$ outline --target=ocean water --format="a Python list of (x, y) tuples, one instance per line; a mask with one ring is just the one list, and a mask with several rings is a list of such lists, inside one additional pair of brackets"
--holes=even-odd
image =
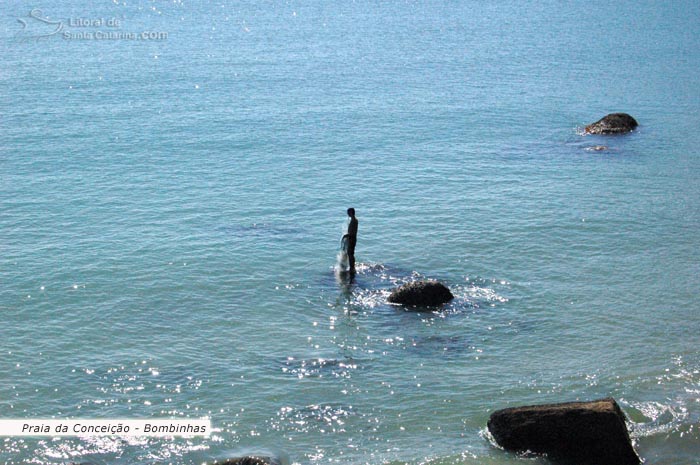
[[(547, 464), (546, 458), (521, 457), (498, 449), (485, 433), (489, 413), (502, 407), (614, 396), (623, 408), (637, 450), (649, 465), (700, 464), (700, 181), (700, 5), (696, 2), (537, 2), (266, 2), (118, 0), (103, 2), (3, 1), (0, 37), (0, 418), (210, 418), (216, 432), (206, 439), (1, 437), (0, 462), (8, 464), (198, 464), (245, 454), (274, 454), (286, 464)], [(439, 278), (457, 297), (440, 312), (407, 312), (384, 303), (392, 286), (419, 278)], [(349, 206), (359, 216), (358, 273), (351, 282), (332, 271)], [(633, 134), (612, 137), (582, 136), (580, 128), (612, 111), (628, 111), (641, 125)]]

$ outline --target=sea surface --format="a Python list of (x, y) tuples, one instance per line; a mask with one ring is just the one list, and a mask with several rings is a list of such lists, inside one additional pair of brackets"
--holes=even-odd
[[(0, 9), (0, 418), (210, 418), (214, 434), (191, 439), (0, 437), (0, 464), (200, 464), (245, 454), (273, 454), (285, 464), (400, 465), (549, 464), (544, 457), (521, 457), (496, 447), (485, 425), (492, 411), (510, 406), (614, 397), (626, 413), (635, 447), (647, 465), (700, 464), (700, 4), (696, 1), (543, 2), (492, 1), (145, 1), (9, 0)], [(393, 286), (422, 278), (440, 279), (457, 297), (438, 312), (408, 312), (385, 303)], [(353, 280), (333, 272), (348, 207), (355, 207), (359, 221), (358, 270)], [(583, 136), (581, 127), (617, 110), (632, 114), (641, 126), (624, 136)]]

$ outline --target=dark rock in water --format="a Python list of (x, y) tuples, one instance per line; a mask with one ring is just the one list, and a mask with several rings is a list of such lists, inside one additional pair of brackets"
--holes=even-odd
[(232, 458), (221, 460), (215, 461), (213, 465), (280, 465), (280, 461), (274, 457), (264, 456), (244, 456), (242, 457)]
[(613, 113), (607, 115), (598, 121), (585, 127), (585, 134), (617, 134), (630, 132), (634, 130), (638, 125), (637, 121), (630, 115), (625, 113)]
[(412, 306), (435, 306), (443, 304), (453, 299), (454, 297), (448, 288), (442, 284), (436, 281), (416, 281), (401, 286), (393, 290), (388, 298), (388, 302), (393, 303)]
[(528, 451), (546, 454), (551, 458), (574, 462), (580, 465), (639, 465), (640, 460), (632, 446), (625, 422), (625, 417), (615, 400), (610, 398), (587, 402), (575, 402), (510, 408), (494, 412), (488, 422), (488, 428), (497, 443), (505, 449), (518, 452)]

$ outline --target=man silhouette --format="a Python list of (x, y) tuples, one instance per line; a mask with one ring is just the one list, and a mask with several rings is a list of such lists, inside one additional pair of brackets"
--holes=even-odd
[(347, 232), (342, 238), (347, 238), (348, 243), (347, 250), (348, 257), (349, 261), (350, 272), (355, 272), (355, 257), (354, 255), (357, 238), (358, 225), (358, 221), (355, 216), (355, 212), (354, 208), (349, 208), (347, 211), (350, 220), (348, 225)]

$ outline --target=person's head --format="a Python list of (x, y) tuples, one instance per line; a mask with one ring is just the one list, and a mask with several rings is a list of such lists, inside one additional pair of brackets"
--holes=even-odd
[(355, 216), (355, 209), (353, 208), (348, 208), (347, 212), (348, 216), (353, 217)]

